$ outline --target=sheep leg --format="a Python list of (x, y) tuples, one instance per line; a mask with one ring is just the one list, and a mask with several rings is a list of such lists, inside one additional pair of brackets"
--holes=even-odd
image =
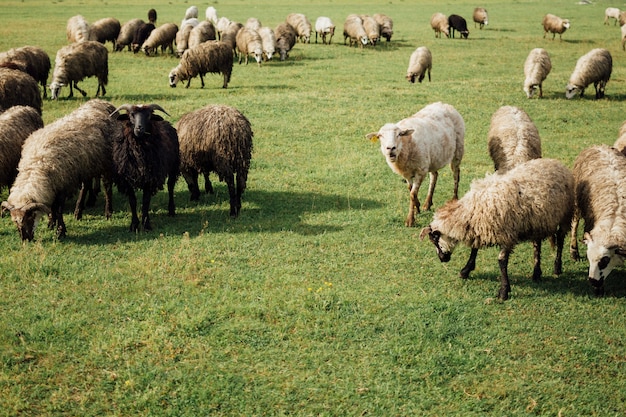
[(171, 216), (175, 216), (175, 210), (174, 191), (175, 185), (177, 181), (177, 175), (172, 173), (171, 172), (168, 176), (168, 215)]
[(190, 201), (195, 201), (199, 200), (200, 193), (199, 189), (198, 180), (198, 173), (194, 171), (195, 172), (183, 172), (183, 177), (187, 183), (188, 189), (190, 193)]
[(152, 228), (149, 216), (149, 210), (152, 192), (149, 190), (144, 189), (142, 195), (142, 225), (144, 230), (149, 232)]
[(566, 233), (567, 233), (565, 229), (559, 228), (556, 237), (556, 253), (555, 257), (553, 273), (556, 275), (561, 275), (562, 271), (562, 255)]
[(414, 183), (409, 183), (409, 191), (410, 195), (409, 204), (409, 211), (407, 217), (404, 224), (408, 227), (412, 227), (414, 225), (415, 217), (415, 212), (420, 213), (420, 204), (418, 199), (419, 183), (414, 180)]
[(86, 91), (83, 90), (79, 88), (76, 81), (73, 81), (74, 87), (77, 90), (81, 93), (84, 98), (87, 94)]
[(185, 87), (185, 88), (189, 88), (191, 80), (191, 79), (190, 77), (187, 81), (187, 83)]
[(579, 253), (577, 236), (578, 228), (580, 217), (578, 213), (574, 213), (574, 216), (572, 217), (570, 235), (570, 254), (571, 258), (575, 261), (580, 261), (580, 257)]
[(424, 210), (428, 210), (431, 208), (433, 195), (437, 181), (438, 175), (438, 171), (434, 171), (429, 173), (429, 187), (427, 196), (423, 206)]
[(137, 213), (137, 201), (135, 192), (133, 190), (129, 190), (127, 194), (128, 195), (129, 203), (131, 211), (131, 219), (130, 232), (137, 232), (139, 227), (139, 219)]
[(533, 281), (536, 282), (540, 280), (542, 275), (541, 264), (541, 247), (542, 243), (539, 239), (533, 242), (534, 254), (534, 266), (532, 278)]
[(230, 203), (230, 217), (235, 219), (238, 215), (240, 206), (240, 203), (237, 198), (237, 192), (235, 187), (234, 178), (234, 174), (226, 175), (224, 179), (227, 184), (229, 193)]
[(208, 193), (213, 194), (215, 193), (210, 180), (209, 174), (208, 172), (204, 174), (205, 184), (205, 192)]
[(199, 74), (199, 76), (201, 83), (201, 88), (204, 88), (205, 84), (203, 79), (203, 75), (201, 74)]
[(90, 182), (91, 188), (87, 190), (89, 191), (85, 204), (86, 207), (91, 207), (95, 206), (97, 195), (101, 190), (101, 182), (99, 177), (96, 177)]
[(68, 96), (68, 98), (72, 98), (73, 96), (73, 84), (74, 84), (73, 82), (69, 82), (70, 92)]
[(460, 277), (464, 279), (468, 278), (470, 274), (475, 268), (476, 259), (478, 251), (478, 248), (472, 248), (471, 251), (470, 256), (465, 266), (461, 269), (460, 273)]
[(498, 292), (498, 298), (503, 301), (508, 300), (510, 291), (510, 286), (508, 274), (508, 263), (511, 250), (502, 248), (498, 256), (498, 262), (500, 270), (500, 276), (501, 284), (500, 288)]
[(102, 182), (104, 187), (105, 205), (104, 215), (107, 220), (111, 219), (112, 213), (112, 179), (104, 177)]
[(105, 96), (106, 94), (106, 90), (104, 85), (105, 84), (99, 81), (98, 86), (97, 92), (96, 93), (96, 97), (98, 97), (101, 90), (102, 94), (100, 95)]
[(56, 197), (54, 202), (51, 208), (52, 210), (53, 216), (56, 220), (56, 235), (58, 239), (64, 238), (66, 235), (66, 226), (63, 219), (63, 215), (65, 199), (65, 195), (60, 195)]
[(76, 220), (82, 220), (82, 213), (85, 207), (85, 202), (87, 194), (92, 190), (91, 182), (83, 182), (77, 198), (74, 212), (74, 216)]

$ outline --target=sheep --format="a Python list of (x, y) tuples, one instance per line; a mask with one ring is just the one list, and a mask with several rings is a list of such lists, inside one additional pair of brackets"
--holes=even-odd
[(229, 26), (231, 22), (228, 18), (224, 17), (220, 17), (222, 18), (219, 18), (216, 24), (215, 24), (218, 35), (218, 39), (221, 39), (222, 34)]
[(199, 76), (201, 81), (201, 88), (205, 87), (203, 77), (206, 73), (222, 73), (224, 78), (223, 88), (227, 88), (231, 76), (233, 64), (233, 55), (231, 47), (227, 43), (220, 41), (207, 41), (185, 51), (178, 66), (171, 70), (169, 74), (169, 81), (170, 87), (175, 87), (179, 81), (188, 80), (186, 88), (189, 88), (190, 82), (195, 76)]
[(148, 22), (150, 23), (143, 23), (137, 27), (132, 39), (131, 45), (133, 53), (138, 53), (141, 48), (150, 35), (155, 29), (155, 24)]
[(152, 31), (141, 47), (145, 54), (149, 56), (154, 52), (156, 55), (159, 45), (163, 54), (169, 48), (170, 53), (174, 55), (174, 48), (173, 46), (176, 35), (178, 31), (178, 26), (173, 23), (165, 23)]
[(462, 17), (453, 13), (452, 15), (448, 16), (448, 24), (451, 31), (451, 37), (454, 38), (455, 36), (455, 30), (458, 31), (463, 38), (467, 39), (469, 35), (469, 30), (467, 29), (467, 25), (466, 20)]
[(620, 25), (621, 26), (623, 26), (625, 23), (626, 25), (626, 11), (620, 11), (618, 20)]
[(0, 54), (0, 66), (4, 66), (7, 62), (17, 65), (17, 68), (33, 77), (41, 85), (43, 92), (43, 97), (47, 98), (47, 81), (51, 67), (51, 62), (49, 56), (42, 48), (35, 46), (23, 46), (25, 47), (13, 48)]
[(286, 18), (286, 22), (290, 24), (295, 30), (297, 35), (297, 39), (302, 43), (310, 43), (310, 38), (312, 31), (312, 26), (310, 22), (307, 17), (303, 14), (299, 13), (290, 13)]
[(191, 31), (189, 35), (188, 42), (188, 47), (191, 48), (196, 46), (201, 43), (211, 40), (216, 40), (216, 33), (214, 25), (209, 21), (202, 21), (195, 27)]
[(243, 24), (239, 23), (240, 22), (231, 21), (228, 25), (226, 29), (222, 33), (220, 37), (221, 41), (229, 45), (233, 53), (236, 54), (236, 37), (239, 31), (243, 28)]
[(380, 140), (380, 148), (390, 168), (405, 179), (409, 188), (410, 199), (409, 210), (405, 223), (406, 227), (413, 227), (415, 220), (415, 212), (420, 213), (420, 203), (418, 199), (419, 188), (426, 174), (430, 174), (430, 182), (428, 192), (424, 206), (424, 210), (429, 210), (432, 204), (433, 194), (438, 176), (438, 170), (450, 163), (454, 179), (454, 199), (458, 199), (458, 189), (460, 177), (460, 165), (464, 152), (464, 146), (465, 124), (463, 118), (453, 106), (440, 102), (436, 102), (428, 105), (413, 115), (396, 123), (386, 123), (378, 132), (366, 134), (366, 138), (372, 141)]
[(621, 31), (621, 41), (622, 49), (625, 50), (626, 50), (626, 25), (622, 25), (620, 29)]
[(486, 9), (481, 7), (476, 7), (473, 12), (473, 20), (475, 24), (475, 28), (477, 23), (479, 24), (479, 29), (482, 30), (485, 25), (488, 25), (488, 14)]
[(257, 30), (262, 27), (262, 23), (261, 22), (258, 18), (250, 17), (250, 19), (249, 17), (244, 25), (245, 28), (251, 29), (255, 31), (259, 31)]
[(553, 33), (553, 40), (555, 39), (555, 35), (559, 34), (561, 41), (562, 39), (562, 35), (566, 30), (570, 28), (570, 23), (569, 19), (563, 19), (555, 15), (551, 14), (547, 14), (543, 17), (542, 24), (544, 29), (544, 33), (543, 38), (545, 38), (548, 33)]
[(546, 79), (552, 68), (550, 56), (546, 50), (542, 48), (533, 48), (530, 52), (524, 64), (524, 71), (525, 79), (523, 89), (527, 96), (527, 98), (532, 98), (536, 90), (539, 89), (539, 98), (543, 97), (542, 84), (545, 79)]
[(369, 39), (365, 30), (363, 26), (363, 22), (361, 18), (357, 15), (352, 14), (348, 15), (344, 23), (344, 28), (343, 32), (344, 40), (344, 46), (347, 38), (349, 41), (349, 45), (351, 48), (353, 44), (362, 48), (368, 43)]
[(244, 27), (237, 33), (236, 40), (236, 45), (239, 52), (239, 64), (241, 64), (244, 57), (245, 57), (245, 64), (248, 65), (248, 58), (249, 54), (253, 54), (256, 61), (259, 66), (261, 65), (263, 54), (262, 40), (260, 35), (254, 30)]
[(114, 51), (116, 46), (115, 44), (118, 37), (121, 29), (121, 25), (119, 20), (112, 17), (99, 19), (90, 26), (89, 40), (97, 41), (103, 44), (110, 40), (113, 44), (113, 49)]
[[(175, 128), (161, 117), (153, 113), (157, 110), (169, 115), (159, 104), (139, 105), (124, 104), (111, 113), (111, 118), (116, 118), (121, 124), (121, 129), (116, 130), (116, 134), (112, 139), (114, 175), (114, 181), (120, 193), (127, 195), (131, 211), (131, 217), (130, 232), (137, 232), (141, 223), (144, 231), (152, 230), (149, 214), (150, 199), (163, 187), (167, 177), (168, 201), (168, 216), (175, 216), (174, 187), (179, 176), (180, 158), (178, 136)], [(136, 189), (142, 189), (143, 194), (141, 211), (142, 215), (140, 223), (137, 213)]]
[(614, 18), (614, 26), (619, 21), (621, 10), (618, 8), (613, 7), (609, 7), (605, 9), (604, 25), (608, 25), (609, 23), (610, 18)]
[(275, 52), (276, 48), (276, 36), (274, 32), (271, 28), (265, 26), (260, 28), (258, 32), (261, 37), (262, 43), (263, 55), (265, 60), (271, 60)]
[(137, 19), (132, 19), (126, 22), (121, 26), (119, 34), (117, 39), (115, 43), (115, 51), (117, 52), (122, 51), (126, 46), (130, 52), (131, 49), (131, 45), (134, 38), (138, 28), (145, 23), (142, 19), (135, 18)]
[(572, 74), (566, 87), (566, 98), (571, 99), (580, 91), (580, 97), (583, 97), (584, 91), (587, 86), (593, 83), (596, 91), (596, 99), (604, 98), (605, 92), (605, 87), (610, 78), (612, 70), (612, 56), (608, 50), (601, 48), (596, 48), (579, 58)]
[(296, 42), (297, 35), (295, 30), (289, 23), (283, 22), (278, 25), (275, 30), (276, 40), (276, 49), (280, 57), (280, 61), (285, 61), (289, 55), (289, 51), (292, 49)]
[(253, 147), (253, 134), (249, 120), (239, 111), (232, 107), (224, 105), (208, 105), (198, 110), (182, 115), (177, 125), (180, 146), (181, 160), (181, 172), (188, 185), (191, 200), (198, 200), (200, 195), (198, 183), (198, 174), (203, 173), (205, 180), (205, 189), (207, 193), (214, 193), (209, 177), (210, 172), (215, 172), (221, 181), (225, 181), (228, 187), (230, 200), (230, 215), (233, 219), (238, 216), (241, 208), (241, 198), (246, 186), (247, 179)]
[(194, 18), (198, 19), (199, 12), (198, 7), (194, 5), (187, 8), (183, 20)]
[(188, 24), (181, 27), (181, 29), (177, 32), (175, 40), (176, 46), (176, 56), (181, 57), (184, 51), (188, 49), (188, 40), (191, 32), (194, 27), (193, 25)]
[(606, 145), (596, 145), (582, 151), (575, 160), (573, 167), (573, 174), (575, 182), (575, 210), (571, 225), (571, 238), (570, 255), (575, 260), (580, 260), (577, 238), (578, 227), (581, 217), (584, 221), (584, 242), (587, 246), (587, 258), (589, 262), (588, 278), (597, 295), (604, 295), (604, 281), (615, 267), (621, 265), (626, 257), (626, 185), (623, 180), (626, 175), (626, 159), (622, 153), (615, 149)]
[(22, 145), (26, 138), (33, 132), (42, 128), (44, 124), (41, 115), (33, 107), (17, 105), (10, 108), (0, 114), (0, 148), (3, 150), (0, 154), (0, 190), (3, 187), (10, 187), (13, 183), (17, 175), (17, 169), (21, 154)]
[(42, 111), (42, 99), (37, 81), (32, 77), (11, 64), (4, 64), (8, 66), (0, 66), (0, 109), (7, 109), (13, 106), (22, 105), (33, 107), (40, 115)]
[(435, 33), (435, 38), (440, 38), (442, 33), (446, 35), (449, 39), (449, 29), (448, 18), (443, 13), (437, 12), (432, 15), (430, 22), (431, 26)]
[(84, 181), (102, 176), (105, 180), (105, 215), (108, 220), (111, 216), (111, 193), (110, 180), (112, 172), (112, 137), (117, 127), (108, 116), (116, 108), (102, 99), (91, 99), (69, 114), (34, 132), (24, 141), (17, 176), (6, 201), (2, 203), (2, 208), (9, 211), (22, 241), (33, 241), (36, 226), (44, 213), (50, 216), (49, 227), (56, 227), (57, 238), (65, 237), (67, 231), (63, 218), (63, 208), (66, 197), (76, 192)]
[(89, 40), (89, 36), (90, 28), (89, 24), (85, 18), (81, 15), (76, 15), (69, 18), (67, 22), (66, 29), (66, 36), (69, 43), (81, 42)]
[(483, 179), (473, 180), (470, 189), (461, 199), (448, 202), (435, 213), (430, 225), (421, 230), (420, 238), (427, 236), (436, 248), (440, 261), (448, 262), (455, 247), (460, 241), (471, 248), (470, 258), (459, 274), (465, 280), (475, 268), (475, 260), (479, 249), (488, 246), (499, 246), (500, 287), (498, 291), (498, 298), (503, 301), (509, 299), (510, 287), (508, 272), (509, 256), (520, 241), (532, 241), (534, 248), (534, 266), (532, 280), (537, 282), (541, 277), (541, 242), (546, 238), (557, 242), (553, 271), (556, 276), (562, 274), (562, 253), (564, 242), (572, 217), (574, 198), (574, 179), (569, 169), (556, 159), (538, 158), (521, 164), (505, 173), (488, 175)]
[(217, 13), (216, 9), (212, 6), (208, 6), (205, 12), (205, 16), (206, 20), (211, 22), (214, 26), (217, 25), (218, 20)]
[(626, 122), (623, 122), (619, 130), (618, 137), (618, 138), (612, 146), (626, 156)]
[(329, 17), (321, 16), (316, 19), (315, 25), (315, 33), (316, 31), (315, 43), (317, 43), (318, 37), (319, 34), (323, 44), (330, 44), (334, 35), (335, 25)]
[(380, 36), (380, 26), (377, 22), (372, 16), (366, 15), (360, 15), (363, 25), (363, 27), (368, 37), (369, 44), (374, 46), (378, 43)]
[(86, 92), (78, 87), (77, 83), (87, 77), (96, 76), (98, 79), (98, 88), (96, 94), (96, 98), (102, 91), (102, 96), (106, 95), (106, 86), (108, 82), (108, 52), (106, 47), (98, 42), (94, 41), (85, 41), (63, 47), (57, 51), (52, 79), (49, 87), (51, 92), (51, 99), (57, 99), (62, 86), (69, 85), (70, 91), (68, 98), (73, 97), (73, 88), (77, 89), (85, 98)]
[(390, 41), (393, 34), (393, 21), (388, 15), (378, 13), (373, 15), (374, 19), (376, 20), (379, 25), (380, 29), (380, 36), (386, 39), (387, 43)]
[(153, 8), (151, 9), (149, 9), (147, 14), (149, 23), (151, 23), (155, 25), (156, 27), (157, 17), (157, 11)]
[(411, 55), (410, 58), (406, 78), (409, 82), (414, 83), (417, 77), (418, 82), (421, 83), (428, 72), (428, 81), (431, 82), (432, 56), (430, 50), (426, 47), (422, 46), (417, 48)]

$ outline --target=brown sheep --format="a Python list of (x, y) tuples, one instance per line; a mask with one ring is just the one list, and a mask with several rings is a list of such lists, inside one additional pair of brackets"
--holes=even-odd
[(137, 19), (132, 19), (122, 25), (117, 39), (115, 45), (115, 51), (122, 51), (126, 46), (130, 52), (131, 48), (131, 45), (136, 32), (140, 26), (142, 26), (145, 22), (141, 19), (135, 18)]
[(17, 105), (24, 105), (34, 107), (41, 115), (42, 107), (42, 99), (38, 84), (34, 78), (22, 71), (12, 64), (6, 64), (6, 67), (0, 66), (0, 108), (5, 109)]
[(113, 52), (116, 48), (116, 42), (120, 32), (121, 28), (119, 20), (115, 18), (109, 17), (98, 20), (90, 26), (89, 40), (96, 41), (104, 44), (108, 41), (113, 42)]
[(297, 34), (295, 30), (289, 23), (283, 22), (278, 25), (275, 30), (276, 42), (276, 50), (280, 57), (280, 61), (285, 61), (289, 54), (289, 51), (295, 46)]
[(52, 80), (49, 87), (51, 91), (51, 99), (57, 99), (62, 86), (69, 85), (70, 91), (68, 98), (73, 97), (73, 89), (78, 90), (85, 98), (86, 92), (78, 87), (77, 83), (87, 77), (96, 76), (98, 79), (98, 88), (96, 92), (97, 97), (101, 91), (103, 97), (106, 93), (106, 86), (108, 82), (108, 52), (106, 47), (100, 43), (95, 41), (86, 41), (68, 45), (58, 50), (55, 59), (55, 67), (53, 73)]
[(41, 86), (43, 90), (43, 98), (47, 97), (47, 89), (46, 87), (51, 67), (51, 62), (49, 56), (42, 48), (35, 46), (23, 46), (25, 47), (13, 48), (0, 54), (0, 66), (6, 63), (11, 63), (17, 66), (17, 68), (32, 76)]
[(223, 88), (227, 88), (229, 82), (231, 77), (233, 62), (233, 54), (231, 48), (227, 43), (220, 41), (207, 41), (185, 51), (178, 66), (171, 70), (169, 77), (169, 83), (171, 87), (176, 87), (178, 82), (187, 80), (186, 88), (188, 89), (192, 78), (199, 76), (201, 81), (201, 88), (205, 87), (203, 77), (206, 73), (222, 73), (224, 78)]

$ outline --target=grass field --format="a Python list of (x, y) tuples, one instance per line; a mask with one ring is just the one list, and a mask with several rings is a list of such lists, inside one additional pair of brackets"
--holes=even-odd
[[(29, 44), (42, 46), (52, 58), (65, 43), (66, 19), (80, 13), (90, 22), (110, 15), (124, 22), (156, 7), (159, 23), (180, 22), (188, 5), (215, 6), (219, 15), (243, 22), (252, 15), (273, 28), (292, 12), (332, 17), (338, 29), (331, 46), (297, 43), (287, 61), (235, 66), (228, 90), (221, 89), (221, 76), (207, 74), (203, 90), (196, 78), (189, 89), (168, 87), (167, 74), (178, 63), (175, 57), (111, 52), (107, 98), (114, 104), (156, 102), (170, 112), (173, 125), (185, 113), (213, 102), (235, 106), (250, 119), (254, 133), (253, 161), (239, 219), (229, 219), (226, 185), (215, 182), (217, 193), (192, 203), (182, 177), (176, 187), (177, 217), (167, 217), (165, 191), (152, 200), (153, 232), (128, 233), (130, 217), (126, 200), (115, 192), (113, 219), (104, 220), (101, 201), (78, 222), (67, 212), (67, 238), (57, 242), (52, 231), (41, 226), (32, 242), (23, 246), (8, 215), (0, 223), (0, 416), (260, 416), (264, 415), (343, 416), (622, 416), (626, 414), (626, 285), (622, 268), (610, 274), (605, 298), (595, 298), (586, 278), (588, 264), (564, 258), (564, 274), (551, 277), (552, 251), (544, 244), (543, 282), (532, 283), (532, 245), (521, 243), (510, 259), (511, 300), (497, 303), (497, 247), (479, 252), (477, 269), (467, 281), (457, 277), (470, 251), (460, 247), (448, 264), (439, 263), (431, 244), (419, 240), (420, 229), (429, 223), (433, 212), (421, 212), (413, 229), (403, 226), (409, 202), (405, 184), (387, 166), (377, 144), (366, 141), (365, 135), (437, 101), (451, 103), (466, 121), (466, 152), (461, 168), (461, 195), (472, 181), (493, 170), (485, 142), (491, 114), (502, 105), (517, 105), (527, 112), (540, 130), (544, 157), (558, 158), (570, 167), (579, 152), (592, 144), (613, 143), (624, 117), (626, 94), (626, 53), (621, 48), (619, 26), (603, 25), (604, 8), (626, 6), (602, 1), (580, 6), (574, 1), (371, 1), (341, 0), (304, 3), (288, 0), (223, 0), (212, 3), (100, 0), (4, 1), (0, 7), (0, 51)], [(579, 56), (598, 46), (610, 50), (615, 66), (603, 100), (593, 100), (593, 86), (582, 99), (565, 100), (565, 86)], [(383, 12), (395, 19), (393, 41), (361, 50), (343, 45), (342, 22), (349, 13), (370, 14)], [(551, 54), (553, 70), (544, 84), (544, 98), (528, 100), (522, 90), (524, 59), (533, 47), (543, 47)], [(470, 39), (436, 39), (428, 21), (435, 11), (460, 14), (468, 19)], [(423, 44), (433, 53), (432, 82), (412, 85), (404, 79), (410, 53)], [(548, 12), (569, 18), (573, 24), (561, 40), (542, 39), (541, 17)], [(46, 124), (72, 111), (87, 99), (66, 99), (66, 88), (58, 101), (44, 101), (43, 117)], [(434, 201), (435, 210), (453, 195), (450, 169), (442, 169)], [(478, 31), (471, 20), (472, 9), (480, 4), (489, 10), (489, 25)], [(91, 78), (82, 83), (92, 98), (98, 84)]]

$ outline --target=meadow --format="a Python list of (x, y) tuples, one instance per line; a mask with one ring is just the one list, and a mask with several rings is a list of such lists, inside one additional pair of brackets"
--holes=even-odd
[[(233, 105), (249, 118), (254, 132), (254, 153), (240, 217), (230, 219), (226, 186), (214, 180), (215, 193), (192, 203), (182, 177), (176, 187), (177, 216), (168, 218), (165, 191), (152, 199), (152, 232), (129, 233), (128, 201), (115, 191), (113, 218), (106, 221), (101, 200), (78, 222), (67, 213), (67, 237), (59, 242), (52, 231), (40, 226), (32, 243), (22, 244), (8, 215), (0, 219), (0, 416), (623, 416), (626, 412), (626, 282), (623, 268), (616, 269), (607, 280), (605, 298), (596, 298), (587, 280), (587, 262), (573, 262), (565, 252), (562, 276), (551, 276), (553, 253), (545, 243), (542, 282), (532, 282), (532, 244), (520, 243), (508, 264), (512, 288), (510, 301), (498, 302), (498, 247), (479, 251), (476, 270), (464, 281), (458, 275), (470, 250), (460, 246), (449, 263), (440, 263), (430, 242), (418, 240), (421, 228), (429, 224), (433, 212), (421, 212), (413, 228), (404, 227), (409, 197), (403, 180), (389, 169), (377, 145), (364, 136), (439, 100), (451, 104), (464, 116), (466, 153), (461, 168), (460, 194), (466, 193), (472, 180), (493, 171), (486, 140), (491, 115), (502, 105), (520, 106), (530, 115), (540, 131), (544, 156), (559, 159), (570, 167), (581, 150), (598, 143), (613, 144), (624, 118), (626, 55), (621, 46), (619, 26), (603, 25), (605, 7), (626, 7), (603, 0), (581, 6), (574, 0), (481, 1), (327, 0), (305, 3), (288, 0), (224, 0), (205, 2), (90, 0), (4, 0), (0, 8), (0, 50), (26, 45), (41, 45), (52, 58), (65, 43), (66, 19), (80, 13), (90, 22), (110, 15), (123, 22), (136, 17), (146, 19), (149, 7), (158, 10), (158, 24), (181, 21), (187, 6), (198, 5), (201, 14), (211, 4), (220, 15), (241, 22), (253, 16), (273, 28), (292, 12), (331, 17), (338, 27), (331, 45), (297, 43), (286, 61), (234, 66), (231, 84), (223, 90), (220, 75), (206, 75), (204, 90), (196, 78), (189, 89), (168, 87), (167, 75), (179, 60), (166, 54), (151, 57), (126, 51), (109, 54), (110, 73), (106, 99), (114, 103), (159, 103), (173, 124), (185, 113), (211, 103)], [(565, 100), (565, 87), (578, 57), (597, 47), (607, 48), (613, 56), (613, 73), (603, 100), (594, 100), (592, 85), (584, 98)], [(342, 26), (346, 15), (384, 13), (395, 19), (392, 41), (360, 50), (343, 45)], [(523, 91), (523, 61), (534, 46), (546, 48), (554, 68), (544, 84), (544, 99), (527, 99)], [(460, 14), (468, 20), (470, 39), (436, 39), (429, 23), (431, 14)], [(432, 81), (412, 85), (404, 79), (411, 51), (426, 45), (433, 53)], [(88, 95), (44, 101), (43, 117), (46, 124), (70, 112), (95, 94), (97, 82), (92, 78), (81, 83)], [(543, 37), (542, 16), (548, 12), (572, 20), (561, 41)], [(434, 199), (435, 210), (452, 196), (452, 172), (442, 169)], [(475, 28), (470, 16), (475, 6), (485, 6), (491, 19), (483, 30)]]

